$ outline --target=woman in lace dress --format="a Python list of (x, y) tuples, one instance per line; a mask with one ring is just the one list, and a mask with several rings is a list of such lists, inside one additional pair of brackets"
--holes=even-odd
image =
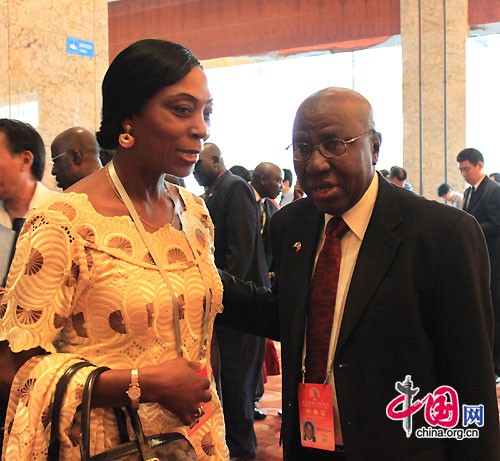
[[(110, 367), (96, 383), (91, 421), (91, 455), (118, 445), (118, 435), (111, 407), (139, 404), (139, 412), (146, 435), (175, 431), (187, 436), (201, 459), (219, 460), (228, 458), (222, 413), (213, 382), (209, 354), (213, 321), (221, 304), (222, 288), (213, 260), (213, 226), (203, 202), (185, 190), (163, 181), (166, 173), (181, 177), (189, 175), (208, 136), (212, 100), (202, 68), (194, 56), (180, 45), (158, 40), (142, 40), (122, 51), (112, 63), (103, 81), (103, 120), (97, 136), (101, 148), (117, 150), (112, 163), (84, 179), (31, 214), (22, 231), (0, 309), (1, 364), (4, 370), (0, 389), (7, 389), (12, 381), (5, 431), (4, 459), (45, 459), (50, 428), (50, 411), (55, 385), (66, 369), (83, 358), (98, 366)], [(61, 416), (61, 459), (78, 459), (79, 411), (83, 384), (92, 367), (81, 368), (71, 381)], [(149, 252), (112, 178), (115, 171), (156, 251)], [(187, 426), (199, 419), (201, 403), (207, 413), (189, 434)], [(131, 385), (137, 392), (136, 375), (141, 393), (139, 400), (126, 394)], [(155, 261), (166, 271), (169, 287), (164, 281)]]

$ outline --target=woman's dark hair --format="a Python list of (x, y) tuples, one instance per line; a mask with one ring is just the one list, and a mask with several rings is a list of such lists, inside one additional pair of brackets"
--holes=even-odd
[(122, 123), (125, 119), (137, 114), (148, 100), (164, 87), (175, 83), (185, 77), (192, 69), (201, 65), (195, 56), (186, 48), (178, 44), (162, 40), (146, 39), (134, 43), (119, 53), (112, 62), (104, 78), (102, 86), (102, 120), (100, 128), (96, 135), (100, 147), (106, 149), (114, 149), (118, 147), (118, 135), (124, 132)]
[(12, 156), (16, 156), (25, 151), (30, 151), (33, 156), (33, 161), (31, 167), (31, 172), (33, 176), (37, 181), (41, 181), (44, 172), (46, 151), (43, 141), (40, 135), (30, 124), (12, 119), (0, 119), (0, 132), (4, 133), (7, 141), (8, 147)]

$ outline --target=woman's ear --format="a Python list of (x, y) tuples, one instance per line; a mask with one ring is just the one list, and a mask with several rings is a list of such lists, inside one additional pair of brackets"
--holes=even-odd
[(129, 133), (130, 134), (132, 127), (132, 122), (130, 118), (126, 118), (122, 123), (122, 128), (125, 133)]

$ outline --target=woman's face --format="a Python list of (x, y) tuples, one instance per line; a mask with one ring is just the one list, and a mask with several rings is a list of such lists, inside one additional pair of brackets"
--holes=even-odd
[(165, 87), (150, 99), (146, 103), (142, 110), (124, 123), (130, 125), (130, 133), (134, 138), (135, 142), (132, 148), (134, 155), (141, 156), (145, 164), (163, 173), (169, 173), (179, 177), (184, 177), (190, 174), (203, 147), (203, 142), (209, 137), (210, 117), (212, 110), (212, 98), (208, 88), (206, 76), (200, 67), (195, 67), (184, 78), (173, 84)]

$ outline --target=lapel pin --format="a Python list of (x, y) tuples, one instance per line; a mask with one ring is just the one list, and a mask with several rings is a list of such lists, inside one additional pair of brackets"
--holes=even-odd
[(296, 242), (293, 246), (295, 249), (296, 247), (296, 252), (299, 252), (301, 249), (301, 242)]

